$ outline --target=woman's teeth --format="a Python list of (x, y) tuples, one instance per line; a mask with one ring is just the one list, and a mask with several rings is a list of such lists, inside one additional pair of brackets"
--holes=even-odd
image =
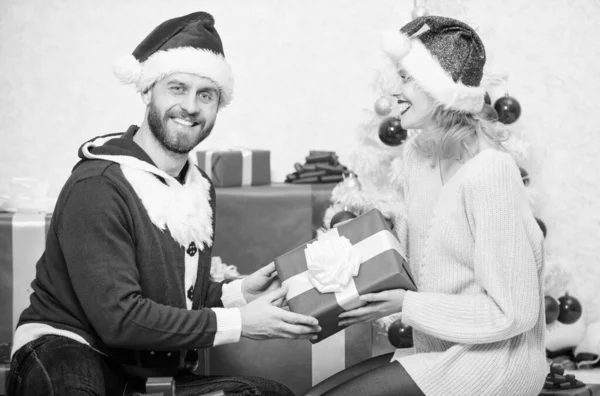
[(402, 115), (408, 111), (408, 110), (411, 106), (411, 104), (407, 102), (403, 102), (399, 104), (400, 115)]

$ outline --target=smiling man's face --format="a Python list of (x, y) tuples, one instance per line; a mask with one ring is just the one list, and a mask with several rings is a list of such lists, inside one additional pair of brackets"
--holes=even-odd
[(177, 73), (168, 76), (158, 82), (146, 93), (148, 102), (147, 117), (149, 128), (154, 136), (167, 151), (179, 154), (187, 154), (196, 146), (210, 135), (215, 122), (219, 103), (219, 89), (213, 81), (196, 75), (184, 73)]

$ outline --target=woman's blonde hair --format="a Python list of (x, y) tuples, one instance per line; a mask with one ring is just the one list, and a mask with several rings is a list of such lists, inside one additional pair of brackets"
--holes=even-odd
[(475, 114), (461, 112), (447, 108), (427, 94), (434, 103), (430, 115), (431, 125), (417, 135), (414, 140), (417, 150), (426, 157), (432, 159), (432, 166), (436, 163), (438, 157), (444, 159), (454, 159), (462, 162), (465, 156), (474, 156), (479, 146), (471, 142), (479, 142), (472, 137), (485, 138), (489, 143), (498, 148), (504, 150), (502, 143), (509, 138), (509, 131), (489, 115), (495, 113), (490, 111), (489, 105), (484, 105), (482, 112)]

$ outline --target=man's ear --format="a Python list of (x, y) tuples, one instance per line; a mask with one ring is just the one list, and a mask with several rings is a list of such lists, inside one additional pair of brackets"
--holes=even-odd
[(151, 88), (141, 93), (141, 96), (143, 101), (145, 105), (149, 105), (151, 101), (152, 95), (152, 90)]

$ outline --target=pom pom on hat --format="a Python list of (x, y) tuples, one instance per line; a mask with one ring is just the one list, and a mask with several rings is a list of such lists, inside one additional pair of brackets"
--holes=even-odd
[(381, 43), (383, 51), (391, 58), (396, 61), (399, 61), (407, 55), (411, 48), (411, 42), (410, 38), (406, 35), (396, 30), (386, 30), (381, 32)]
[(119, 59), (114, 63), (112, 68), (115, 75), (122, 84), (136, 84), (140, 79), (142, 75), (142, 67), (136, 58), (132, 55), (126, 55)]

